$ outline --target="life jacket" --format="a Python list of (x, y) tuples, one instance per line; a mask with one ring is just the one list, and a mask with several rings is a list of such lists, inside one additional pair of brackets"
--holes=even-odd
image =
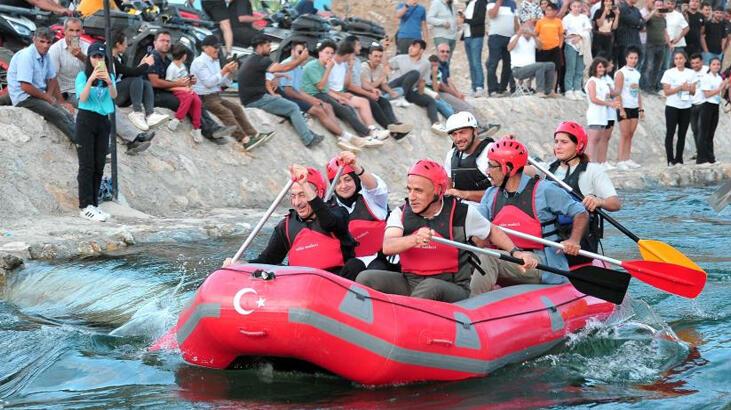
[[(403, 272), (426, 276), (448, 273), (455, 274), (465, 269), (473, 270), (473, 266), (469, 262), (469, 253), (453, 247), (433, 242), (431, 242), (425, 246), (412, 248), (400, 253), (401, 268)], [(444, 197), (442, 211), (432, 219), (425, 218), (413, 212), (409, 206), (408, 202), (401, 207), (402, 211), (403, 236), (410, 235), (422, 227), (427, 227), (433, 229), (437, 236), (455, 241), (464, 243), (466, 239), (465, 227), (468, 205), (458, 202), (455, 198)]]
[[(555, 231), (544, 233), (543, 227), (556, 224), (556, 219), (542, 223), (539, 219), (535, 207), (535, 194), (540, 183), (540, 178), (536, 177), (530, 180), (523, 191), (508, 198), (500, 191), (496, 192), (493, 203), (492, 212), (493, 217), (492, 224), (514, 230), (537, 237), (546, 237), (555, 234)], [(516, 247), (527, 250), (542, 250), (544, 245), (535, 242), (509, 235)]]
[(361, 194), (357, 194), (358, 196), (355, 202), (353, 210), (350, 214), (349, 219), (349, 230), (352, 237), (359, 243), (355, 250), (356, 257), (375, 255), (382, 249), (383, 240), (387, 221), (378, 219), (373, 213), (365, 200)]
[(340, 241), (334, 234), (327, 232), (321, 227), (318, 219), (304, 221), (298, 217), (295, 210), (291, 210), (285, 221), (285, 231), (290, 248), (288, 254), (288, 265), (293, 266), (303, 266), (326, 270), (344, 266), (344, 259)]
[(490, 138), (485, 138), (479, 142), (477, 149), (472, 154), (465, 158), (460, 157), (461, 152), (454, 148), (451, 160), (451, 179), (454, 188), (459, 190), (478, 191), (486, 190), (491, 184), (489, 178), (480, 171), (477, 166), (477, 159), (484, 150), (493, 140)]

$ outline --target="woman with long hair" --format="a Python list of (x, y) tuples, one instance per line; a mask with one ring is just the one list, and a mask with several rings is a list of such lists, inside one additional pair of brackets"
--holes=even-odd
[(618, 102), (612, 101), (610, 88), (604, 78), (606, 74), (606, 69), (609, 64), (607, 60), (601, 57), (597, 57), (592, 62), (589, 68), (589, 78), (586, 83), (585, 87), (587, 96), (588, 106), (586, 114), (588, 129), (588, 141), (586, 149), (591, 160), (595, 162), (602, 163), (606, 161), (606, 149), (603, 161), (599, 161), (599, 153), (601, 140), (605, 135), (608, 122), (608, 116), (609, 108), (618, 108)]
[(710, 163), (715, 163), (715, 158), (713, 141), (719, 118), (719, 108), (722, 93), (729, 88), (729, 78), (723, 79), (719, 73), (721, 69), (721, 62), (719, 58), (713, 57), (710, 61), (709, 73), (703, 76), (700, 86), (705, 99), (700, 110), (700, 132), (698, 148), (697, 164)]
[(618, 96), (620, 106), (618, 110), (618, 117), (620, 132), (620, 141), (618, 146), (617, 161), (617, 169), (624, 170), (641, 167), (640, 165), (631, 160), (631, 149), (632, 139), (636, 130), (639, 120), (644, 118), (644, 110), (642, 107), (642, 103), (640, 91), (640, 84), (641, 74), (637, 67), (639, 60), (639, 49), (635, 47), (628, 47), (625, 56), (626, 65), (619, 69), (615, 75), (614, 79), (615, 83), (615, 90)]
[(594, 13), (592, 17), (593, 32), (592, 43), (592, 55), (598, 57), (603, 57), (608, 59), (612, 58), (614, 43), (614, 33), (618, 27), (619, 19), (619, 11), (613, 0), (602, 0), (602, 5)]
[[(687, 57), (684, 51), (678, 50), (673, 53), (673, 59), (674, 67), (665, 71), (662, 77), (661, 82), (666, 99), (665, 113), (666, 123), (666, 131), (665, 146), (668, 166), (683, 163), (683, 153), (686, 135), (691, 117), (692, 97), (695, 92), (694, 71), (685, 67)], [(673, 141), (677, 129), (678, 138), (675, 153), (673, 149)]]
[[(612, 135), (614, 126), (618, 119), (616, 106), (618, 106), (618, 102), (615, 105), (607, 107), (607, 124), (601, 137), (597, 149), (597, 156), (594, 161), (605, 164), (605, 169), (610, 170), (617, 168), (607, 161), (607, 156), (609, 141)], [(604, 76), (602, 78), (606, 83), (609, 88), (610, 93), (610, 97), (614, 102), (618, 94), (615, 92), (614, 73), (614, 66), (613, 62), (608, 60)]]

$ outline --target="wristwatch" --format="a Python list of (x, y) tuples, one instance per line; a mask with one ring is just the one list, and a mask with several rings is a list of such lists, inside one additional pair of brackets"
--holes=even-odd
[(517, 252), (521, 251), (521, 249), (517, 247), (513, 247), (509, 252), (509, 255), (513, 257), (514, 257), (514, 253)]

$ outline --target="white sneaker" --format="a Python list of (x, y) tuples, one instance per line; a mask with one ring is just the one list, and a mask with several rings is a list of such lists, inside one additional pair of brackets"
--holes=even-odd
[(584, 99), (588, 96), (582, 91), (580, 91), (574, 90), (574, 94), (577, 98), (578, 99)]
[(102, 210), (101, 208), (97, 206), (98, 207), (94, 207), (99, 214), (105, 219), (103, 220), (107, 220), (111, 218), (111, 215)]
[(361, 148), (358, 147), (352, 144), (348, 141), (341, 137), (340, 136), (337, 140), (336, 145), (340, 148), (344, 150), (354, 152), (352, 153), (357, 153), (361, 151)]
[(571, 90), (565, 92), (565, 98), (569, 99), (570, 100), (574, 100), (574, 92)]
[(630, 159), (630, 160), (625, 161), (630, 168), (634, 169), (641, 168), (641, 165), (637, 163)]
[(149, 130), (149, 126), (146, 122), (145, 114), (141, 112), (133, 112), (128, 113), (128, 118), (133, 125), (139, 129), (143, 131)]
[(411, 102), (410, 104), (404, 97), (400, 97), (396, 99), (395, 99), (393, 103), (395, 106), (403, 108), (407, 108), (407, 107), (411, 106)]
[(481, 87), (477, 87), (475, 91), (473, 91), (472, 96), (474, 98), (479, 98), (484, 96), (484, 89)]
[(431, 131), (436, 135), (445, 137), (449, 135), (444, 125), (440, 123), (434, 123), (431, 127)]
[(170, 131), (176, 131), (181, 121), (176, 118), (174, 118), (168, 122), (167, 126)]
[(103, 222), (107, 220), (103, 215), (99, 213), (98, 209), (92, 205), (89, 205), (83, 209), (79, 213), (81, 217), (89, 220), (99, 222)]
[(193, 129), (191, 132), (191, 136), (194, 142), (198, 144), (202, 142), (203, 140), (201, 129)]
[(374, 137), (368, 137), (370, 138), (366, 138), (365, 147), (371, 148), (372, 147), (378, 147), (384, 145), (384, 142)]
[(370, 138), (382, 141), (390, 137), (390, 131), (386, 130), (372, 129), (370, 133)]
[(617, 167), (611, 163), (607, 162), (605, 162), (601, 164), (604, 168), (604, 169), (608, 171), (617, 169)]
[(623, 171), (627, 171), (631, 169), (627, 161), (619, 161), (616, 166), (617, 170)]
[(146, 122), (149, 128), (155, 126), (169, 118), (169, 116), (165, 114), (160, 114), (156, 112), (153, 112), (153, 113), (146, 117)]

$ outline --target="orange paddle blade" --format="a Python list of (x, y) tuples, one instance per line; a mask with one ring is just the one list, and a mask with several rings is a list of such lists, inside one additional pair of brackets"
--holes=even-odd
[(686, 256), (675, 248), (670, 245), (660, 241), (642, 239), (637, 242), (643, 260), (648, 261), (664, 262), (681, 266), (705, 273), (706, 272)]
[(634, 260), (636, 261), (623, 261), (621, 265), (626, 270), (634, 277), (652, 286), (669, 293), (689, 298), (694, 298), (700, 294), (706, 282), (706, 276), (705, 272), (678, 265), (662, 262)]

